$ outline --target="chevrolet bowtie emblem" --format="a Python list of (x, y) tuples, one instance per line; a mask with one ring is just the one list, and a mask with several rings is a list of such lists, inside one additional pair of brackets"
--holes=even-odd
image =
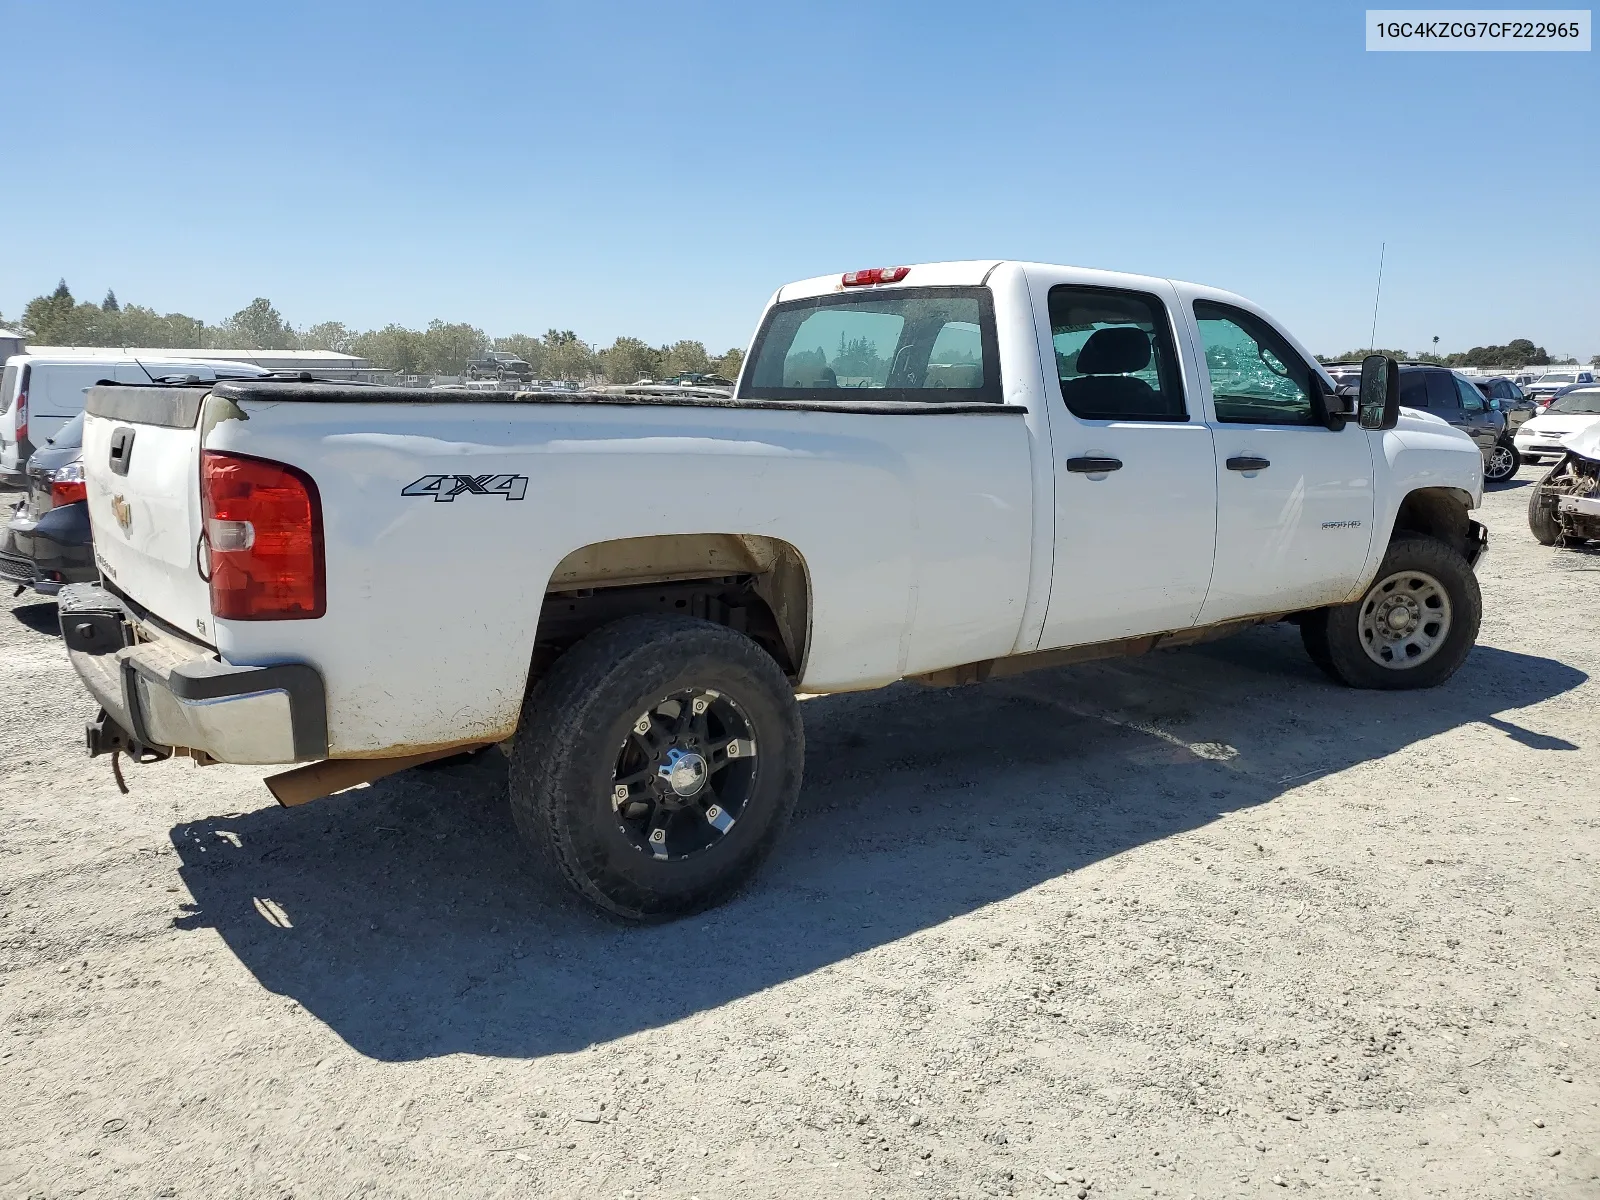
[(122, 495), (118, 494), (113, 496), (111, 503), (111, 508), (119, 526), (126, 535), (130, 532), (132, 517), (131, 508)]

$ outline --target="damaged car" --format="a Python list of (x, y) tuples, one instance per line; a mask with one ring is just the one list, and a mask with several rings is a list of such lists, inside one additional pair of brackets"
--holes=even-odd
[[(1535, 487), (1529, 501), (1528, 518), (1533, 536), (1543, 545), (1565, 545), (1600, 540), (1600, 420), (1563, 440), (1565, 452), (1555, 466)], [(1600, 400), (1600, 389), (1593, 394)]]

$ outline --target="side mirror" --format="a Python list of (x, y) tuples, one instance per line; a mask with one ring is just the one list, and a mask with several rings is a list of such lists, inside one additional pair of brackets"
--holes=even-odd
[(1399, 378), (1398, 365), (1393, 359), (1383, 355), (1369, 355), (1363, 360), (1360, 379), (1358, 406), (1360, 427), (1369, 430), (1387, 430), (1397, 426), (1399, 411)]
[(1335, 432), (1341, 431), (1356, 414), (1352, 401), (1349, 397), (1356, 389), (1335, 387), (1331, 389), (1320, 373), (1313, 372), (1312, 377), (1313, 386), (1317, 393), (1324, 426)]

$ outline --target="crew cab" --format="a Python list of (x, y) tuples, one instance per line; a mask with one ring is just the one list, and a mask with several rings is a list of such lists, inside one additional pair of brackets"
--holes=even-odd
[(804, 739), (796, 695), (877, 688), (905, 678), (940, 686), (1201, 641), (1266, 621), (1293, 620), (1315, 664), (1346, 686), (1401, 689), (1438, 685), (1461, 665), (1479, 630), (1482, 460), (1472, 439), (1435, 417), (1400, 410), (1397, 365), (1376, 355), (1342, 394), (1303, 346), (1258, 307), (1230, 292), (1155, 277), (988, 260), (853, 271), (786, 285), (770, 299), (731, 397), (699, 389), (583, 393), (449, 393), (271, 380), (90, 390), (84, 436), (88, 499), (102, 584), (63, 589), (60, 620), (70, 659), (104, 710), (88, 731), (90, 753), (302, 766), (267, 781), (283, 802), (306, 800), (429, 758), (499, 743), (509, 756), (511, 809), (524, 835), (582, 896), (623, 919), (656, 920), (710, 905), (739, 885), (771, 849), (799, 794)]

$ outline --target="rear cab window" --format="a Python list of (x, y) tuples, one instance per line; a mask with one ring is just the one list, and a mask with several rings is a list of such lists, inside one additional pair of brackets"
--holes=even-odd
[(1173, 339), (1164, 303), (1149, 293), (1091, 286), (1061, 285), (1051, 288), (1048, 299), (1054, 354), (1062, 400), (1075, 417), (1086, 420), (1144, 421), (1186, 421), (1188, 417)]
[(838, 293), (779, 303), (770, 308), (740, 385), (740, 398), (845, 403), (862, 400), (934, 403), (1001, 403), (1002, 397), (992, 299), (987, 288), (924, 288)]

